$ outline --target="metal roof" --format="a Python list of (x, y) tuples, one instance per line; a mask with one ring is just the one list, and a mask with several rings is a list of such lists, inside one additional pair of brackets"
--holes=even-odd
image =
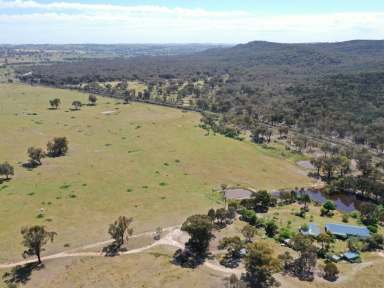
[(346, 259), (351, 260), (358, 258), (360, 256), (359, 253), (350, 251), (347, 252), (342, 255), (346, 258)]
[(312, 223), (308, 224), (308, 230), (306, 231), (302, 231), (300, 232), (304, 235), (308, 235), (317, 237), (320, 233), (320, 229), (315, 223)]
[(358, 226), (342, 224), (327, 224), (326, 223), (325, 228), (330, 234), (336, 235), (344, 237), (352, 236), (363, 237), (369, 237), (370, 233), (367, 227), (363, 226)]

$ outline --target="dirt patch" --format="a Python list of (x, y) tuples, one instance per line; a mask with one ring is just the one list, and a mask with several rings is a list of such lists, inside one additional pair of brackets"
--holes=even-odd
[(231, 200), (235, 199), (238, 200), (247, 199), (251, 198), (253, 191), (243, 188), (229, 188), (224, 191), (224, 197), (227, 199), (231, 199)]
[(296, 164), (302, 168), (309, 170), (311, 170), (315, 168), (310, 162), (311, 161), (305, 160), (301, 161), (296, 162)]
[(112, 114), (116, 112), (117, 111), (110, 110), (109, 111), (105, 111), (101, 112), (101, 114), (106, 115)]

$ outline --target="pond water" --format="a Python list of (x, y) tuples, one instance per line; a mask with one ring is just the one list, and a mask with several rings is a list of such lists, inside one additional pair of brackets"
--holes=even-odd
[(317, 190), (308, 190), (304, 192), (304, 193), (308, 194), (312, 201), (314, 201), (322, 204), (327, 200), (331, 200), (335, 202), (337, 210), (341, 211), (342, 212), (351, 212), (355, 210), (358, 210), (359, 206), (365, 201), (358, 199), (356, 195), (352, 194), (333, 194), (329, 195), (321, 191)]
[[(309, 196), (312, 201), (322, 204), (327, 200), (331, 200), (335, 202), (336, 209), (342, 212), (351, 212), (358, 209), (359, 207), (364, 201), (359, 199), (356, 195), (352, 194), (333, 194), (329, 195), (322, 191), (318, 190), (305, 190), (296, 192), (298, 196), (305, 194)], [(279, 196), (279, 192), (274, 192), (273, 195)]]

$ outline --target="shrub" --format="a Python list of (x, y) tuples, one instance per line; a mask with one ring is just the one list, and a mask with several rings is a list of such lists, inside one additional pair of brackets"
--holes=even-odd
[(256, 225), (258, 219), (257, 218), (256, 212), (252, 210), (247, 209), (243, 209), (240, 211), (241, 219), (242, 220), (252, 225)]
[(324, 279), (325, 279), (329, 281), (334, 281), (336, 280), (339, 273), (339, 271), (336, 265), (332, 262), (327, 262), (324, 268)]
[(278, 239), (280, 242), (286, 239), (290, 239), (294, 236), (294, 232), (290, 229), (288, 227), (284, 227), (282, 228), (281, 228), (279, 232)]
[(364, 248), (365, 249), (363, 250), (370, 251), (383, 248), (384, 240), (384, 236), (379, 234), (372, 234), (367, 240), (366, 238), (366, 243)]
[(275, 236), (276, 235), (278, 230), (278, 226), (275, 222), (271, 220), (271, 221), (266, 222), (265, 225), (265, 231), (267, 236), (271, 238)]
[(368, 230), (372, 233), (377, 233), (378, 229), (378, 227), (374, 225), (371, 225), (367, 226)]
[(303, 224), (300, 229), (300, 230), (305, 232), (309, 230), (309, 228), (308, 224)]

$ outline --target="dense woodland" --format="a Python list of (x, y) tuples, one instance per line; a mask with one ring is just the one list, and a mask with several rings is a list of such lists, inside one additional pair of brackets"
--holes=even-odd
[[(250, 129), (261, 122), (276, 125), (281, 124), (296, 128), (305, 133), (336, 137), (360, 144), (366, 144), (382, 153), (384, 146), (384, 121), (383, 117), (384, 93), (384, 41), (348, 41), (350, 42), (307, 44), (283, 44), (264, 42), (253, 42), (229, 48), (216, 48), (193, 54), (180, 56), (138, 57), (127, 59), (118, 58), (110, 59), (93, 59), (76, 62), (18, 67), (19, 74), (33, 72), (32, 76), (22, 78), (23, 80), (57, 86), (73, 86), (87, 84), (91, 86), (98, 82), (136, 80), (147, 84), (147, 91), (130, 96), (148, 99), (155, 93), (162, 102), (167, 102), (167, 96), (177, 92), (177, 100), (187, 97), (192, 98), (189, 104), (201, 110), (220, 113), (223, 124)], [(124, 94), (130, 87), (116, 87)]]

